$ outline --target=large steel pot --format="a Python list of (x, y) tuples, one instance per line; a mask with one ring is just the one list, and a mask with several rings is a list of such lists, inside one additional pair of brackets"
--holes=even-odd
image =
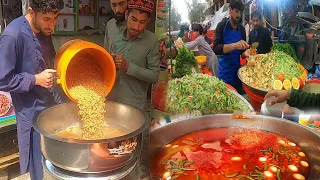
[(182, 119), (175, 121), (160, 119), (155, 123), (150, 132), (149, 156), (152, 160), (157, 151), (167, 143), (179, 137), (192, 132), (210, 128), (235, 127), (239, 127), (251, 129), (260, 129), (279, 134), (291, 140), (300, 146), (307, 155), (310, 161), (311, 172), (310, 173), (309, 179), (319, 179), (320, 175), (320, 134), (317, 132), (309, 128), (293, 122), (286, 120), (272, 117), (256, 115), (251, 117), (250, 119), (232, 119), (232, 115), (213, 115), (187, 119)]
[[(38, 118), (38, 119), (33, 122), (34, 129), (41, 134), (41, 150), (44, 157), (54, 165), (63, 169), (75, 172), (86, 173), (96, 173), (114, 170), (122, 167), (137, 159), (141, 152), (142, 144), (142, 133), (146, 128), (146, 117), (143, 112), (133, 107), (113, 102), (107, 102), (105, 119), (107, 123), (127, 130), (129, 133), (123, 136), (109, 139), (97, 140), (76, 140), (63, 138), (53, 135), (57, 132), (79, 123), (78, 118), (78, 107), (75, 103), (71, 102), (69, 103), (61, 104), (50, 108), (41, 113)], [(129, 150), (124, 148), (129, 146)]]
[(252, 86), (245, 82), (242, 78), (240, 74), (240, 70), (239, 68), (237, 75), (238, 73), (238, 77), (242, 82), (244, 84), (247, 86), (248, 86), (248, 87), (251, 91), (256, 92), (254, 93), (262, 96), (265, 96), (268, 92), (268, 90), (263, 89), (255, 87)]

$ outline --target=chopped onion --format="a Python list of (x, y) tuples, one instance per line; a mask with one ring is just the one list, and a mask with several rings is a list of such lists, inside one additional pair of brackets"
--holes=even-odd
[(289, 142), (288, 144), (291, 146), (295, 147), (297, 145), (295, 143)]
[(298, 156), (305, 157), (305, 153), (301, 152), (297, 153), (300, 155)]
[(241, 161), (241, 157), (232, 157), (231, 160), (234, 161)]
[(300, 165), (304, 167), (309, 167), (309, 164), (305, 161), (300, 161)]
[(263, 157), (261, 157), (260, 156), (259, 161), (263, 162), (267, 161), (267, 158)]
[(278, 171), (278, 168), (274, 166), (272, 166), (271, 165), (270, 170), (275, 173)]
[(293, 174), (293, 177), (298, 180), (305, 180), (305, 177), (303, 175), (299, 174)]
[(298, 170), (298, 168), (294, 165), (288, 165), (288, 168), (292, 171), (297, 172)]
[(269, 171), (264, 171), (264, 175), (267, 177), (273, 177), (273, 174)]

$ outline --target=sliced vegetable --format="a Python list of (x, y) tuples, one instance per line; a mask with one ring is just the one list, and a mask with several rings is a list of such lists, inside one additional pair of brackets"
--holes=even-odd
[(284, 73), (282, 73), (278, 75), (278, 81), (279, 79), (282, 83), (284, 80)]
[(299, 88), (300, 90), (300, 84), (299, 79), (295, 78), (293, 78), (292, 81), (292, 86), (293, 88), (298, 90)]
[(295, 50), (292, 48), (291, 44), (287, 43), (275, 43), (272, 48), (272, 51), (281, 51), (292, 57), (297, 63), (298, 61)]
[(284, 80), (283, 84), (283, 88), (286, 90), (293, 88), (292, 87), (291, 81), (287, 79), (285, 80)]
[(243, 169), (246, 169), (247, 167), (247, 163), (246, 163), (243, 165)]
[(196, 180), (200, 180), (200, 175), (198, 174), (196, 174)]
[(236, 172), (238, 173), (228, 174), (223, 175), (227, 178), (231, 178), (236, 177), (239, 173), (240, 172)]
[(282, 81), (278, 80), (275, 80), (273, 84), (273, 89), (276, 90), (282, 90), (283, 86), (283, 85)]
[(277, 180), (281, 180), (281, 174), (280, 176), (281, 171), (282, 170), (278, 169), (276, 174)]
[(247, 175), (239, 175), (235, 177), (240, 178), (245, 178), (249, 180), (255, 180), (255, 179)]
[(268, 165), (265, 161), (264, 166), (264, 170), (265, 172), (268, 168)]
[[(182, 78), (170, 80), (168, 83), (167, 92), (166, 103), (166, 112), (173, 114), (185, 114), (187, 109), (189, 113), (200, 112), (199, 114), (205, 115), (209, 114), (226, 113), (232, 113), (236, 111), (246, 112), (250, 111), (249, 107), (241, 100), (235, 95), (228, 90), (225, 83), (214, 77), (203, 74), (190, 74), (192, 75), (187, 75)], [(191, 101), (190, 99), (191, 95), (192, 97)]]

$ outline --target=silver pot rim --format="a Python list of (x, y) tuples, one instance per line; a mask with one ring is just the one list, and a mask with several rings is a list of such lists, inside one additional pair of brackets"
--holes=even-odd
[(240, 74), (240, 69), (241, 69), (240, 67), (237, 73), (238, 77), (242, 83), (249, 87), (251, 89), (257, 92), (262, 95), (266, 95), (268, 92), (268, 90), (263, 89), (255, 87), (252, 86), (245, 82), (242, 78)]
[[(74, 139), (64, 138), (57, 136), (56, 136), (41, 129), (38, 124), (38, 117), (45, 112), (48, 108), (41, 112), (33, 121), (33, 127), (37, 132), (46, 137), (52, 139), (63, 142), (77, 144), (88, 144), (105, 143), (116, 142), (121, 141), (132, 138), (137, 136), (146, 130), (147, 128), (148, 127), (146, 122), (147, 118), (146, 114), (140, 109), (136, 107), (132, 106), (129, 106), (142, 113), (145, 118), (144, 117), (144, 122), (142, 126), (138, 129), (132, 132), (125, 135), (113, 138), (104, 139), (94, 140), (84, 140)], [(108, 103), (112, 103), (116, 104), (123, 105), (123, 104), (115, 102), (108, 101)], [(52, 106), (49, 108), (57, 106), (61, 106), (64, 104), (58, 104), (53, 106)], [(71, 103), (73, 102), (68, 102)], [(128, 106), (130, 105), (125, 105)]]

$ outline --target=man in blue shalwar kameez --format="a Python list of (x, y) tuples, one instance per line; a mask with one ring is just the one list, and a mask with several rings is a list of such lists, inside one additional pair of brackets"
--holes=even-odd
[[(42, 51), (50, 48), (44, 47), (48, 44), (41, 43), (37, 37), (40, 33), (45, 36), (50, 36), (52, 33), (57, 20), (58, 13), (64, 6), (63, 0), (30, 0), (29, 14), (20, 17), (12, 21), (5, 29), (0, 38), (0, 91), (10, 92), (12, 97), (17, 119), (17, 126), (20, 160), (20, 167), (21, 173), (25, 173), (29, 171), (32, 180), (43, 180), (42, 157), (40, 146), (40, 136), (32, 127), (32, 122), (40, 112), (56, 103), (61, 103), (61, 97), (52, 89), (54, 78), (52, 74), (56, 70), (49, 69), (47, 61), (44, 57), (52, 56), (52, 52)], [(52, 46), (52, 43), (47, 45)]]

